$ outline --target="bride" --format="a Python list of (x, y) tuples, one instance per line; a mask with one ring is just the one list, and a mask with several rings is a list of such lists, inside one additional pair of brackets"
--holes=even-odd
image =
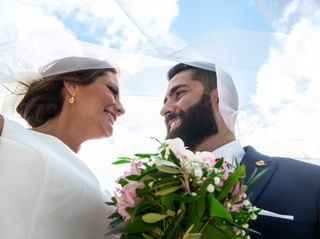
[(0, 239), (22, 238), (43, 239), (80, 239), (103, 238), (108, 224), (107, 218), (115, 209), (107, 207), (96, 178), (86, 165), (77, 157), (77, 153), (84, 141), (111, 136), (113, 132), (113, 125), (117, 118), (125, 112), (119, 98), (118, 70), (108, 62), (96, 59), (84, 57), (68, 57), (53, 61), (41, 69), (41, 75), (29, 84), (23, 84), (27, 87), (24, 97), (17, 107), (17, 111), (28, 123), (32, 128), (28, 129), (0, 115), (0, 180)]

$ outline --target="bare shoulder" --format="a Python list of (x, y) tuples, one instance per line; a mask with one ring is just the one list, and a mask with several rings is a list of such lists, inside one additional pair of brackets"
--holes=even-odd
[(4, 122), (4, 119), (2, 115), (0, 113), (0, 136), (1, 136)]

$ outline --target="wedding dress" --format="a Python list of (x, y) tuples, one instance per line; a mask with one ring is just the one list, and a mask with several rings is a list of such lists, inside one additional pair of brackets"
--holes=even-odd
[(12, 121), (5, 119), (3, 131), (0, 140), (0, 239), (103, 239), (107, 230), (108, 216), (114, 212), (114, 208), (107, 206), (103, 195), (100, 190), (97, 179), (84, 163), (61, 141), (55, 137), (29, 130)]

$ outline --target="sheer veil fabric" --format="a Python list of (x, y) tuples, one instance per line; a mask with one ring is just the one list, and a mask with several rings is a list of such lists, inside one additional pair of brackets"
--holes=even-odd
[[(306, 106), (303, 112), (288, 114), (277, 114), (278, 106), (271, 110), (273, 114), (261, 112), (258, 106), (251, 101), (253, 97), (246, 88), (244, 82), (239, 79), (251, 82), (252, 87), (256, 86), (257, 72), (265, 67), (266, 59), (270, 59), (275, 46), (289, 40), (287, 35), (276, 33), (269, 33), (239, 29), (220, 31), (216, 32), (212, 29), (213, 34), (191, 45), (171, 33), (163, 34), (160, 24), (150, 27), (149, 13), (143, 10), (143, 3), (139, 9), (132, 0), (116, 0), (115, 4), (122, 9), (122, 13), (141, 34), (144, 44), (138, 51), (129, 51), (107, 47), (102, 44), (96, 44), (77, 40), (72, 48), (64, 49), (63, 45), (54, 47), (47, 46), (40, 56), (32, 54), (34, 45), (30, 44), (32, 37), (28, 36), (29, 49), (24, 44), (24, 35), (20, 33), (21, 29), (9, 20), (5, 18), (0, 18), (0, 36), (0, 72), (1, 80), (11, 89), (16, 89), (14, 84), (9, 84), (19, 72), (37, 72), (39, 66), (43, 65), (52, 59), (68, 56), (77, 56), (96, 57), (108, 60), (120, 68), (121, 76), (121, 93), (129, 106), (126, 115), (119, 121), (112, 139), (105, 143), (117, 151), (110, 154), (110, 158), (114, 159), (119, 156), (119, 148), (125, 153), (133, 151), (138, 145), (139, 139), (157, 136), (163, 139), (165, 130), (161, 125), (163, 120), (158, 116), (167, 82), (166, 73), (170, 67), (179, 62), (192, 63), (199, 67), (214, 67), (218, 75), (218, 83), (221, 107), (225, 121), (230, 129), (234, 131), (243, 144), (252, 144), (263, 152), (287, 156), (304, 159), (309, 158), (319, 159), (318, 146), (318, 136), (313, 132), (306, 134), (306, 130), (295, 127), (291, 131), (284, 131), (281, 137), (273, 135), (269, 130), (280, 129), (289, 121), (307, 125), (316, 125), (319, 99), (313, 94), (308, 97), (297, 96), (293, 103), (287, 103), (286, 98), (280, 105), (285, 111), (302, 104)], [(16, 101), (7, 96), (7, 103), (2, 106), (4, 113), (12, 112)], [(225, 92), (224, 84), (234, 84), (238, 91), (230, 92)], [(124, 150), (124, 138), (137, 144), (128, 146)], [(108, 178), (105, 183), (110, 190), (114, 187), (110, 184), (114, 178)], [(105, 177), (100, 167), (105, 167), (102, 163), (95, 168)], [(142, 108), (151, 105), (150, 110), (146, 115)], [(26, 78), (36, 78), (30, 73)], [(145, 145), (147, 149), (152, 143)], [(71, 41), (68, 37), (64, 41)], [(304, 140), (304, 149), (301, 148)], [(137, 110), (136, 105), (141, 105)], [(101, 156), (101, 161), (106, 158)], [(40, 43), (38, 47), (43, 47)]]

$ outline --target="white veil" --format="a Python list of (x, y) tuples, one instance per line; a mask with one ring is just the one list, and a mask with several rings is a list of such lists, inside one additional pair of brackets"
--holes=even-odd
[[(168, 24), (148, 20), (149, 14), (161, 14), (161, 11), (173, 11), (174, 9), (158, 9), (154, 12), (145, 11), (143, 5), (155, 3), (151, 1), (135, 0), (104, 1), (105, 7), (100, 9), (96, 8), (94, 13), (101, 22), (108, 22), (107, 15), (114, 14), (116, 8), (122, 9), (119, 18), (111, 22), (108, 31), (116, 33), (115, 26), (131, 28), (127, 33), (132, 41), (137, 43), (139, 50), (128, 51), (128, 43), (120, 49), (116, 45), (112, 48), (115, 37), (89, 43), (82, 36), (90, 36), (91, 31), (99, 31), (90, 27), (77, 39), (66, 32), (55, 34), (50, 46), (25, 33), (27, 27), (22, 27), (11, 18), (4, 16), (0, 18), (0, 72), (9, 75), (18, 72), (34, 70), (52, 60), (68, 56), (87, 56), (109, 61), (121, 69), (121, 93), (127, 113), (117, 121), (114, 137), (102, 142), (88, 143), (87, 149), (95, 148), (93, 144), (115, 149), (108, 151), (108, 160), (101, 152), (100, 162), (92, 166), (97, 174), (105, 176), (105, 161), (111, 162), (119, 156), (130, 154), (139, 150), (152, 149), (153, 144), (149, 137), (164, 138), (165, 128), (159, 114), (167, 84), (166, 73), (169, 68), (179, 62), (205, 61), (215, 65), (219, 79), (235, 85), (239, 94), (219, 92), (226, 122), (244, 145), (251, 144), (263, 153), (305, 159), (319, 159), (319, 137), (316, 131), (319, 118), (319, 98), (315, 90), (320, 88), (317, 80), (310, 80), (309, 73), (313, 72), (312, 79), (320, 72), (314, 68), (305, 68), (300, 65), (286, 69), (286, 62), (298, 62), (298, 58), (289, 54), (291, 47), (297, 46), (289, 39), (300, 30), (311, 39), (318, 39), (307, 31), (308, 26), (320, 21), (316, 10), (320, 6), (315, 4), (312, 21), (304, 21), (294, 29), (273, 34), (239, 29), (218, 31), (212, 28), (213, 33), (191, 45), (168, 31), (165, 35), (163, 30)], [(70, 9), (71, 2), (52, 1), (46, 3), (46, 10), (52, 15), (57, 14), (49, 12), (51, 4), (61, 11), (62, 17), (74, 14)], [(297, 94), (294, 87), (278, 93), (279, 86), (290, 80), (295, 82), (297, 87), (301, 85), (305, 92)], [(91, 22), (90, 14), (79, 13), (77, 16), (80, 23)], [(278, 62), (279, 67), (277, 71), (271, 69), (270, 63), (276, 56), (282, 60)], [(300, 50), (309, 53), (307, 55), (320, 56), (319, 48), (314, 48), (309, 52), (306, 47)], [(37, 8), (37, 4), (29, 0), (19, 0), (30, 7), (30, 12)], [(50, 18), (50, 29), (60, 29), (61, 26)], [(272, 104), (272, 109), (261, 100), (269, 95), (273, 96), (268, 98)], [(271, 10), (263, 13), (273, 20), (275, 12)], [(0, 3), (0, 7), (7, 10), (12, 3)], [(257, 88), (256, 95), (250, 95), (248, 87)], [(90, 162), (92, 154), (83, 152), (83, 156)], [(277, 45), (284, 46), (282, 42), (288, 42), (287, 46), (276, 50)], [(291, 71), (292, 75), (284, 75), (282, 70)], [(267, 2), (261, 0), (256, 3), (266, 6)], [(132, 35), (138, 33), (142, 36), (138, 40)], [(311, 67), (311, 57), (305, 57)], [(294, 98), (285, 97), (289, 91)], [(302, 38), (298, 41), (302, 44), (307, 39)], [(6, 79), (2, 73), (1, 81)], [(87, 5), (93, 8), (95, 3)], [(233, 100), (225, 98), (231, 95)], [(260, 82), (256, 78), (264, 78)], [(218, 88), (224, 85), (218, 83)], [(0, 86), (0, 92), (5, 92)]]

